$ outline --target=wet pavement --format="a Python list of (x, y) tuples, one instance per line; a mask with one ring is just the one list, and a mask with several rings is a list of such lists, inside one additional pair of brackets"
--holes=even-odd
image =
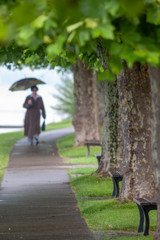
[(56, 130), (42, 133), (40, 136), (40, 144), (37, 146), (29, 146), (26, 137), (15, 144), (11, 152), (8, 166), (0, 188), (0, 240), (71, 240), (92, 240), (94, 239), (92, 234), (88, 228), (77, 207), (77, 202), (69, 184), (69, 178), (64, 165), (61, 159), (58, 155), (55, 141), (59, 138), (73, 132), (73, 128), (65, 128), (67, 129)]

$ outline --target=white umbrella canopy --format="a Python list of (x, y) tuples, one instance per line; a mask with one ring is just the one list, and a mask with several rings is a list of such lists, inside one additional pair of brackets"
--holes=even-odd
[(41, 80), (34, 78), (25, 78), (20, 80), (19, 80), (12, 84), (10, 88), (8, 89), (11, 91), (18, 91), (25, 90), (32, 87), (32, 86), (40, 84), (47, 84)]

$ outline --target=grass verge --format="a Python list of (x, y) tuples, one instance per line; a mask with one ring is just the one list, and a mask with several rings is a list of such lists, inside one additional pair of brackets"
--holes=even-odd
[(1, 148), (0, 153), (0, 183), (2, 179), (5, 172), (5, 167), (6, 167), (8, 163), (9, 157), (10, 152), (15, 142), (22, 138), (23, 136), (23, 132), (22, 131), (16, 132), (0, 134), (0, 150)]
[[(68, 170), (70, 181), (71, 186), (76, 196), (78, 203), (77, 209), (80, 209), (82, 216), (86, 221), (89, 227), (93, 231), (103, 231), (106, 235), (106, 240), (110, 239), (108, 232), (114, 233), (115, 237), (112, 236), (112, 239), (127, 240), (152, 240), (155, 229), (156, 231), (157, 215), (157, 211), (150, 211), (150, 236), (145, 237), (141, 234), (137, 234), (137, 229), (139, 222), (139, 213), (136, 204), (129, 200), (124, 201), (126, 202), (121, 202), (111, 197), (113, 189), (113, 185), (112, 181), (110, 177), (102, 178), (96, 174), (92, 174), (98, 167), (84, 167), (82, 168), (76, 168)], [(73, 147), (74, 139), (74, 135), (71, 135), (57, 141), (58, 147), (60, 155), (63, 157), (64, 161), (76, 164), (83, 163), (87, 164), (90, 163), (97, 163), (96, 158), (91, 156), (101, 150), (96, 147), (92, 147), (91, 154), (89, 158), (85, 157), (86, 151), (86, 147), (81, 147), (77, 148)]]
[(72, 121), (68, 119), (66, 120), (64, 120), (60, 122), (54, 123), (47, 125), (46, 126), (46, 131), (58, 129), (67, 127), (71, 127), (72, 125)]
[(63, 158), (64, 163), (79, 164), (97, 164), (97, 160), (94, 156), (94, 154), (99, 153), (101, 153), (101, 148), (99, 147), (90, 147), (90, 156), (88, 157), (84, 157), (86, 156), (87, 148), (84, 146), (78, 147), (78, 148), (73, 146), (74, 144), (74, 134), (72, 134), (70, 135), (58, 140), (57, 143), (57, 144), (59, 151), (60, 156)]

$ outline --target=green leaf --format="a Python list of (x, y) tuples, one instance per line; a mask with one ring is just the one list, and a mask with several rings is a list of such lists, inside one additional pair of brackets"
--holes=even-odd
[(41, 15), (33, 21), (32, 26), (38, 29), (38, 28), (42, 28), (45, 22), (48, 18), (48, 17), (44, 15)]
[(44, 29), (47, 31), (51, 29), (53, 29), (57, 28), (58, 25), (57, 24), (54, 20), (50, 19), (47, 19), (47, 21), (45, 23)]
[(30, 40), (29, 45), (31, 50), (36, 50), (43, 42), (43, 40), (42, 39), (37, 37), (34, 35), (33, 36)]
[(118, 1), (116, 0), (109, 0), (111, 1), (106, 1), (104, 4), (104, 6), (105, 10), (111, 14), (113, 16), (115, 16), (117, 14), (120, 7), (120, 5)]
[(100, 81), (107, 80), (114, 81), (116, 77), (115, 74), (114, 74), (108, 70), (108, 71), (103, 72), (99, 73), (98, 74), (98, 80)]
[(152, 24), (159, 25), (160, 23), (160, 7), (158, 3), (157, 5), (153, 6), (152, 5), (149, 9), (148, 7), (147, 16), (147, 22), (154, 23)]
[(47, 44), (48, 44), (52, 43), (52, 39), (49, 37), (51, 36), (45, 35), (43, 37), (43, 42)]
[(69, 33), (75, 30), (84, 24), (84, 23), (85, 22), (82, 21), (78, 22), (67, 27), (67, 32), (69, 32)]
[(64, 36), (60, 35), (57, 39), (57, 40), (54, 44), (50, 44), (47, 48), (48, 55), (50, 56), (55, 55), (59, 55), (62, 50), (62, 48), (66, 38)]
[(80, 60), (84, 59), (83, 58), (83, 53), (80, 53), (79, 56)]
[(31, 63), (36, 60), (34, 56), (30, 56), (30, 57), (25, 58), (25, 63), (27, 66), (30, 62)]
[(85, 20), (86, 28), (90, 28), (94, 29), (95, 28), (98, 26), (97, 20), (89, 18), (86, 18)]
[(2, 41), (6, 38), (7, 28), (4, 23), (3, 19), (0, 19), (0, 41)]
[(109, 50), (110, 54), (119, 55), (121, 52), (122, 48), (122, 44), (121, 43), (113, 42), (110, 44)]
[(124, 23), (121, 23), (121, 28), (122, 38), (123, 42), (125, 42), (133, 44), (133, 42), (140, 42), (141, 38), (141, 36), (139, 32), (138, 34), (136, 27), (126, 22), (127, 23), (122, 22)]
[(74, 38), (76, 34), (76, 31), (72, 31), (74, 32), (71, 32), (67, 39), (67, 42), (70, 43), (71, 43)]
[(109, 61), (109, 65), (111, 68), (113, 73), (117, 74), (115, 75), (119, 74), (120, 70), (122, 70), (124, 68), (120, 58), (120, 56), (116, 56), (112, 55), (111, 57), (110, 55)]
[(131, 19), (137, 16), (138, 16), (144, 12), (145, 5), (144, 4), (144, 0), (136, 0), (132, 1), (126, 0), (119, 0), (119, 4), (120, 4), (122, 9), (123, 9), (125, 15)]
[(148, 62), (152, 64), (154, 63), (158, 65), (160, 60), (160, 52), (148, 52), (148, 56), (147, 59), (148, 57)]
[(25, 2), (23, 0), (21, 4), (20, 4), (11, 11), (11, 17), (12, 21), (16, 23), (18, 27), (31, 23), (38, 15), (38, 14), (36, 10), (36, 6), (35, 6), (34, 2)]
[(22, 42), (23, 45), (23, 41), (25, 45), (29, 43), (30, 41), (30, 39), (34, 33), (34, 31), (32, 27), (28, 25), (24, 27), (23, 27), (19, 33), (19, 37), (18, 41)]
[(90, 32), (86, 30), (83, 30), (78, 33), (79, 40), (79, 44), (82, 46), (84, 46), (87, 41), (89, 41), (90, 37)]
[(102, 37), (106, 39), (110, 39), (113, 40), (114, 38), (114, 26), (109, 23), (105, 23), (107, 24), (103, 24), (97, 25), (99, 26), (91, 30), (92, 35), (94, 39), (95, 38)]
[(50, 44), (47, 48), (48, 55), (50, 56), (55, 55), (53, 54), (59, 55), (62, 49), (62, 48), (61, 44), (56, 43), (54, 44)]
[(136, 55), (140, 58), (143, 58), (150, 63), (158, 64), (159, 63), (160, 53), (159, 51), (151, 51), (145, 48), (146, 47), (142, 45), (138, 45), (136, 50), (134, 51), (135, 55)]
[(86, 0), (88, 1), (84, 0), (80, 0), (79, 2), (78, 0), (79, 4), (80, 11), (83, 15), (84, 16), (94, 18), (99, 18), (103, 19), (104, 16), (105, 18), (104, 7), (104, 0)]
[(136, 46), (136, 50), (135, 48), (134, 52), (138, 57), (143, 58), (147, 56), (147, 51), (148, 51), (145, 45), (143, 44), (139, 44)]
[(122, 47), (121, 56), (120, 54), (121, 58), (126, 60), (129, 66), (132, 66), (133, 62), (136, 61), (136, 57), (134, 53), (134, 49), (127, 44), (123, 44)]

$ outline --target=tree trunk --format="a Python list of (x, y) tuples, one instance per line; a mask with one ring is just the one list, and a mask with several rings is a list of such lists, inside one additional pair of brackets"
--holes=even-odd
[(97, 81), (97, 87), (98, 103), (98, 107), (99, 121), (99, 125), (102, 126), (103, 124), (105, 109), (105, 93), (106, 95), (105, 89), (106, 81)]
[(125, 166), (124, 157), (124, 142), (122, 129), (121, 122), (121, 114), (119, 104), (118, 105), (118, 136), (117, 143), (118, 141), (117, 157), (117, 168), (120, 172)]
[(93, 140), (100, 141), (101, 137), (100, 136), (100, 131), (98, 115), (98, 110), (97, 93), (96, 82), (97, 80), (96, 75), (93, 70), (88, 70), (86, 65), (84, 64), (78, 59), (76, 64), (73, 66), (74, 78), (74, 89), (75, 107), (75, 111), (73, 119), (73, 123), (75, 130), (75, 146), (79, 146), (84, 145), (84, 144), (86, 140), (88, 141)]
[(109, 168), (110, 169), (117, 168), (117, 160), (118, 140), (118, 96), (117, 81), (113, 82), (110, 82), (106, 80), (104, 88), (105, 88), (105, 111), (103, 123), (102, 142), (102, 156), (100, 162), (99, 168), (96, 172), (107, 172)]
[(157, 194), (158, 210), (157, 229), (156, 234), (154, 240), (159, 240), (160, 238), (160, 68), (150, 67), (150, 72), (149, 70), (151, 81), (152, 103), (152, 156), (154, 164), (155, 185), (156, 186)]
[(121, 123), (123, 136), (123, 141), (124, 149), (123, 147), (124, 161), (125, 165), (122, 167), (123, 175), (122, 188), (120, 198), (122, 199), (126, 198), (141, 197), (155, 197), (155, 189), (153, 171), (153, 162), (151, 154), (151, 92), (149, 74), (147, 65), (143, 66), (135, 62), (131, 70), (125, 66), (125, 70), (117, 77), (118, 81), (118, 86), (120, 102)]

